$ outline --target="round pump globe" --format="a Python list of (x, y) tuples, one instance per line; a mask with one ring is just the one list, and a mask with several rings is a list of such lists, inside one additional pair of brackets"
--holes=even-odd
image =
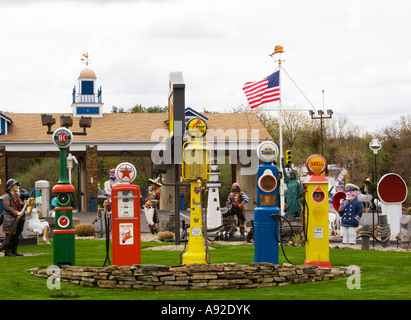
[(115, 171), (115, 175), (118, 180), (123, 183), (131, 183), (136, 178), (137, 172), (136, 168), (130, 163), (124, 162), (123, 162), (116, 167)]
[(314, 154), (309, 157), (306, 162), (306, 167), (310, 174), (313, 174), (318, 175), (325, 171), (326, 167), (327, 167), (327, 163), (324, 157), (320, 155), (316, 154)]
[(263, 162), (272, 162), (277, 159), (278, 153), (278, 147), (274, 142), (270, 141), (265, 141), (261, 143), (260, 144), (257, 149), (257, 155), (259, 159)]

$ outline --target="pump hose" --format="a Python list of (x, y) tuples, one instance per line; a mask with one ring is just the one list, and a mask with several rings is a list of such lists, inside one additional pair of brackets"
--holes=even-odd
[[(308, 229), (309, 213), (309, 209), (308, 204), (306, 200), (306, 193), (304, 193), (303, 201), (304, 203), (304, 212), (302, 221), (303, 223), (304, 238), (303, 242), (307, 242), (308, 236)], [(305, 212), (305, 208), (306, 210), (306, 215)], [(306, 216), (306, 220), (305, 218)]]
[(106, 233), (106, 255), (105, 260), (102, 267), (106, 267), (105, 266), (108, 261), (108, 265), (111, 265), (110, 257), (109, 253), (110, 245), (110, 218), (108, 214), (108, 211), (104, 212), (103, 211)]
[[(185, 239), (186, 238), (185, 244), (183, 249), (180, 253), (180, 266), (182, 263), (182, 256), (186, 250), (187, 246), (188, 239), (187, 235), (188, 237), (187, 229), (185, 224), (185, 220), (182, 220), (182, 228), (183, 226), (182, 236), (183, 234)], [(176, 231), (175, 236), (180, 236)]]
[[(303, 230), (305, 237), (306, 238), (302, 240), (305, 241), (307, 240), (308, 224), (309, 214), (309, 210), (307, 202), (305, 200), (305, 195), (303, 198), (304, 205), (304, 209), (302, 217), (301, 217), (303, 225)], [(289, 263), (294, 265), (288, 258), (285, 253), (283, 245), (283, 242), (279, 240), (276, 233), (275, 232), (276, 241), (280, 243), (283, 254), (285, 258)], [(293, 234), (293, 231), (291, 223), (284, 217), (280, 215), (277, 216), (281, 218), (279, 220), (281, 226), (281, 221), (282, 219), (286, 221), (290, 226), (291, 234)], [(307, 211), (307, 223), (305, 223), (305, 207)], [(274, 218), (275, 218), (276, 215), (270, 215)]]
[[(282, 227), (280, 226), (282, 225), (281, 221), (282, 219), (286, 221), (289, 225), (291, 230), (291, 234), (293, 234), (292, 227), (291, 223), (284, 217), (280, 215), (277, 215), (273, 214), (270, 216), (274, 219), (278, 217), (279, 219), (279, 225), (280, 223), (279, 229), (281, 230)], [(295, 264), (291, 262), (286, 255), (285, 251), (284, 250), (283, 242), (280, 240), (279, 240), (276, 232), (274, 232), (275, 237), (277, 242), (280, 243), (283, 254), (285, 258), (290, 264), (294, 265)], [(281, 239), (281, 236), (280, 237)]]
[[(7, 236), (4, 242), (4, 243), (1, 244), (0, 249), (0, 253), (6, 247), (11, 238), (15, 232), (17, 228), (19, 222), (21, 218), (21, 216), (17, 216), (13, 226), (10, 232)], [(21, 211), (22, 212), (24, 212), (26, 210), (27, 204), (26, 204)], [(31, 192), (29, 196), (29, 198), (30, 198), (35, 190), (35, 187)]]

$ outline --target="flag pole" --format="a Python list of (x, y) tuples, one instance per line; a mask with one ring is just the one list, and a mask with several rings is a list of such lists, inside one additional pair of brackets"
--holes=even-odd
[[(280, 155), (279, 164), (280, 172), (283, 172), (282, 162), (281, 160), (283, 157), (283, 148), (282, 125), (282, 121), (283, 123), (282, 117), (281, 92), (282, 92), (281, 85), (281, 62), (286, 60), (281, 60), (281, 55), (284, 51), (282, 46), (276, 45), (274, 48), (274, 52), (268, 55), (272, 57), (278, 53), (279, 55), (279, 59), (274, 61), (278, 61), (279, 77), (279, 91), (280, 95), (279, 104), (279, 127), (280, 143), (279, 141), (280, 147)], [(280, 179), (280, 210), (281, 216), (284, 216), (284, 203), (285, 198), (284, 193), (284, 179)]]
[[(283, 146), (282, 125), (282, 121), (283, 123), (282, 114), (281, 93), (282, 92), (281, 85), (281, 59), (280, 57), (278, 61), (279, 75), (279, 87), (280, 91), (279, 108), (279, 130), (280, 142), (279, 140), (280, 148), (280, 153), (279, 164), (280, 172), (283, 172), (282, 163), (281, 159), (283, 158)], [(284, 199), (285, 201), (284, 192), (284, 179), (280, 179), (280, 210), (281, 216), (284, 216)]]
[[(281, 93), (282, 92), (281, 85), (281, 71), (282, 67), (281, 65), (282, 61), (286, 61), (285, 60), (281, 60), (281, 55), (284, 51), (282, 46), (276, 45), (274, 48), (274, 52), (268, 55), (272, 57), (278, 53), (279, 55), (279, 59), (274, 61), (278, 62), (279, 76), (279, 92), (280, 96), (279, 103), (279, 130), (280, 142), (279, 140), (280, 148), (280, 155), (279, 164), (280, 172), (283, 172), (282, 162), (281, 160), (283, 157), (283, 145), (282, 126), (283, 118), (282, 114)], [(283, 217), (284, 215), (284, 203), (285, 198), (284, 193), (284, 179), (280, 179), (280, 212)]]

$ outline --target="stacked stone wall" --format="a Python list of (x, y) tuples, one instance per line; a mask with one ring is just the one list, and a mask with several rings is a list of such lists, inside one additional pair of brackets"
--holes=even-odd
[[(275, 265), (268, 263), (251, 263), (247, 265), (239, 265), (235, 263), (200, 265), (196, 264), (171, 266), (157, 265), (143, 265), (96, 267), (64, 266), (60, 267), (60, 280), (66, 282), (84, 286), (114, 289), (159, 290), (163, 291), (180, 290), (210, 290), (256, 288), (287, 285), (342, 278), (351, 275), (353, 268), (347, 267), (320, 268), (312, 265), (293, 265), (289, 264)], [(27, 271), (35, 276), (48, 279), (51, 275), (44, 269), (34, 268)]]

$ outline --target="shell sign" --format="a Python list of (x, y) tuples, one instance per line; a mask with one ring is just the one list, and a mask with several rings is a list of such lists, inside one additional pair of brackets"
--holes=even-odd
[(207, 126), (205, 122), (201, 119), (197, 118), (194, 118), (187, 123), (187, 127), (186, 129), (189, 135), (194, 138), (200, 138), (205, 136), (207, 130)]
[(316, 154), (315, 155), (311, 155), (307, 160), (306, 163), (306, 167), (310, 174), (320, 174), (325, 171), (327, 164), (325, 159), (323, 156)]

